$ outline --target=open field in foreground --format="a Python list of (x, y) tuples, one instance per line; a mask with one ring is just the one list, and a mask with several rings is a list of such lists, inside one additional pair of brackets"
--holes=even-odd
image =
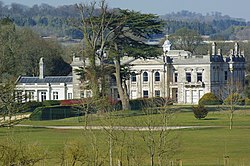
[[(187, 126), (218, 126), (214, 128), (173, 130), (175, 131), (166, 132), (167, 139), (173, 139), (164, 148), (168, 149), (173, 148), (178, 150), (171, 160), (181, 160), (185, 166), (187, 165), (192, 166), (199, 165), (213, 166), (224, 165), (224, 156), (229, 156), (229, 165), (233, 165), (237, 166), (242, 165), (248, 166), (250, 162), (250, 111), (246, 110), (243, 111), (239, 110), (235, 112), (233, 131), (228, 129), (229, 118), (228, 112), (210, 112), (205, 120), (196, 120), (193, 116), (192, 112), (177, 112), (172, 115), (172, 120), (167, 122), (172, 125)], [(60, 165), (60, 157), (66, 144), (66, 149), (70, 145), (78, 145), (84, 150), (77, 152), (83, 154), (86, 160), (92, 160), (98, 150), (99, 157), (99, 161), (103, 161), (105, 166), (109, 164), (109, 154), (110, 132), (112, 136), (113, 158), (113, 163), (117, 165), (117, 160), (121, 159), (124, 165), (139, 163), (142, 165), (150, 165), (149, 142), (150, 137), (155, 140), (155, 145), (158, 145), (160, 133), (159, 131), (150, 132), (146, 131), (142, 132), (136, 131), (113, 131), (97, 130), (93, 131), (89, 130), (65, 130), (37, 128), (15, 127), (11, 129), (0, 128), (0, 144), (5, 144), (9, 139), (21, 140), (27, 143), (32, 143), (37, 142), (40, 147), (46, 150), (49, 158), (39, 164), (52, 165)], [(93, 117), (89, 119), (89, 124), (94, 125), (103, 125), (101, 124), (112, 125), (133, 126), (138, 125), (142, 126), (151, 122), (152, 125), (160, 126), (161, 114), (147, 115), (142, 115), (132, 116), (131, 112), (125, 116), (105, 116)], [(77, 119), (72, 118), (54, 121), (26, 121), (25, 124), (40, 125), (84, 125), (84, 116), (79, 124)], [(157, 156), (155, 156), (155, 164), (157, 164)], [(157, 146), (155, 146), (156, 151), (157, 153)], [(69, 158), (67, 162), (71, 162)]]

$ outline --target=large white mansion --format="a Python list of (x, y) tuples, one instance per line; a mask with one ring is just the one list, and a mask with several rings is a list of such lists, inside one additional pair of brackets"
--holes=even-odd
[(192, 55), (190, 52), (182, 50), (170, 50), (171, 44), (167, 39), (163, 46), (164, 54), (158, 58), (150, 59), (128, 59), (122, 62), (131, 65), (131, 70), (132, 74), (131, 79), (127, 82), (129, 91), (129, 95), (131, 99), (150, 97), (169, 97), (177, 103), (186, 104), (197, 104), (200, 98), (206, 93), (211, 92), (218, 95), (224, 87), (228, 85), (228, 81), (238, 82), (242, 85), (244, 85), (245, 69), (245, 62), (244, 53), (240, 51), (238, 44), (235, 42), (235, 47), (228, 56), (223, 56), (221, 50), (216, 48), (216, 43), (212, 43), (212, 52), (209, 51), (207, 55)]
[[(167, 39), (163, 46), (164, 54), (156, 58), (148, 59), (125, 57), (122, 61), (123, 64), (130, 65), (131, 77), (127, 82), (130, 99), (156, 97), (172, 98), (176, 103), (185, 104), (197, 104), (199, 99), (206, 93), (210, 92), (219, 95), (224, 86), (227, 86), (228, 82), (237, 82), (244, 86), (245, 70), (245, 61), (244, 52), (239, 50), (239, 45), (235, 42), (235, 48), (231, 50), (229, 55), (222, 55), (222, 51), (216, 48), (216, 43), (212, 43), (212, 51), (209, 51), (207, 55), (192, 55), (190, 52), (182, 50), (171, 50), (171, 44)], [(42, 101), (47, 100), (80, 99), (78, 98), (91, 96), (91, 90), (80, 88), (79, 76), (75, 73), (75, 69), (79, 68), (85, 64), (80, 57), (73, 57), (72, 68), (72, 76), (67, 76), (43, 77), (43, 64), (41, 59), (40, 64), (40, 77), (27, 77), (21, 76), (17, 81), (17, 90), (21, 91), (21, 93), (28, 93), (32, 100)], [(112, 84), (110, 88), (111, 95), (114, 99), (118, 96), (116, 87)]]

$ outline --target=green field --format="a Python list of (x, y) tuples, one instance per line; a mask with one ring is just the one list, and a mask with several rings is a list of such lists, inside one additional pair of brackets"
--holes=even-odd
[[(224, 165), (224, 156), (229, 156), (230, 165), (248, 165), (250, 161), (250, 111), (249, 109), (235, 111), (233, 130), (229, 130), (229, 112), (225, 111), (211, 111), (204, 120), (199, 120), (195, 119), (192, 113), (188, 110), (176, 111), (171, 115), (171, 120), (168, 120), (168, 125), (189, 126), (212, 126), (209, 128), (176, 130), (169, 132), (168, 138), (173, 138), (176, 140), (174, 145), (166, 146), (166, 148), (174, 147), (178, 147), (178, 151), (171, 160), (181, 160), (184, 165), (194, 166), (204, 165), (211, 166)], [(6, 139), (15, 138), (30, 143), (38, 142), (48, 153), (49, 158), (42, 163), (46, 165), (60, 165), (60, 155), (65, 144), (74, 143), (80, 144), (82, 148), (85, 152), (80, 152), (93, 159), (93, 144), (96, 139), (100, 160), (104, 161), (104, 165), (108, 165), (109, 161), (109, 131), (64, 130), (39, 128), (15, 127), (11, 129), (0, 128), (0, 138), (1, 144), (5, 143)], [(136, 155), (133, 161), (145, 165), (150, 165), (150, 159), (147, 146), (142, 137), (150, 135), (148, 131), (141, 132), (137, 131), (112, 131), (112, 135), (115, 139), (113, 141), (113, 161), (116, 165), (118, 159), (120, 159), (119, 155), (122, 151), (122, 156), (123, 165), (129, 165), (125, 157)], [(141, 126), (149, 125), (157, 126), (161, 125), (161, 114), (144, 115), (142, 112), (118, 112), (108, 115), (104, 114), (100, 115), (90, 115), (88, 119), (88, 125)], [(61, 120), (51, 121), (26, 121), (22, 124), (43, 125), (58, 125), (62, 126), (67, 125), (85, 125), (84, 117), (79, 117)], [(152, 136), (157, 141), (160, 131), (154, 131)], [(157, 157), (155, 157), (155, 162), (157, 162)]]

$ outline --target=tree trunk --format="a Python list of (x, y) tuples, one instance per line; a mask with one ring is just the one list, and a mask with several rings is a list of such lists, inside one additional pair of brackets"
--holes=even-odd
[(126, 91), (124, 87), (123, 89), (121, 76), (121, 71), (120, 60), (118, 56), (117, 59), (114, 60), (115, 66), (116, 73), (115, 71), (116, 80), (118, 91), (120, 98), (120, 99), (122, 103), (122, 109), (125, 110), (130, 110), (131, 108), (129, 103), (129, 99), (127, 93), (127, 91)]
[(112, 144), (113, 143), (111, 134), (110, 133), (109, 140), (109, 161), (110, 159), (109, 163), (110, 162), (109, 166), (112, 166), (113, 165), (113, 161), (112, 158), (113, 160), (112, 153), (112, 147), (113, 149)]
[(91, 84), (92, 96), (93, 98), (98, 99), (100, 96), (99, 89), (99, 85), (97, 77), (95, 73), (93, 73), (91, 80)]
[[(230, 130), (232, 129), (233, 125), (233, 115), (234, 111), (234, 107), (233, 103), (234, 105), (233, 100), (233, 96), (232, 96), (231, 100), (230, 113), (230, 122), (229, 126)], [(231, 94), (233, 95), (233, 93)]]
[(230, 127), (229, 125), (230, 129), (231, 130), (233, 126), (233, 111), (231, 111), (230, 116)]
[(151, 164), (149, 165), (154, 166), (154, 154), (151, 154), (150, 159), (151, 157), (151, 162), (150, 160)]
[(118, 166), (122, 166), (122, 163), (119, 159), (118, 162)]
[(98, 76), (96, 66), (96, 62), (95, 51), (93, 50), (91, 50), (91, 52), (89, 56), (90, 66), (90, 76), (91, 84), (90, 82), (91, 87), (90, 85), (92, 92), (92, 96), (93, 98), (97, 98), (98, 99), (100, 97), (99, 88)]

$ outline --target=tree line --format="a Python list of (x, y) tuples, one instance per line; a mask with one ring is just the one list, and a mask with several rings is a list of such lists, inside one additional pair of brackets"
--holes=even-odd
[[(91, 84), (83, 85), (91, 88), (94, 97), (105, 97), (107, 93), (107, 83), (106, 75), (113, 75), (116, 79), (119, 95), (123, 104), (124, 110), (129, 108), (129, 101), (125, 84), (130, 75), (129, 70), (129, 66), (125, 66), (121, 65), (121, 59), (126, 55), (144, 58), (161, 55), (160, 50), (157, 46), (146, 45), (143, 41), (149, 40), (152, 35), (163, 33), (165, 24), (159, 17), (151, 14), (143, 14), (133, 11), (117, 9), (110, 10), (103, 0), (103, 6), (98, 6), (95, 2), (90, 4), (79, 4), (74, 7), (78, 14), (74, 13), (74, 15), (79, 15), (79, 17), (71, 18), (70, 25), (83, 34), (83, 43), (79, 47), (75, 49), (75, 53), (89, 61), (89, 66), (81, 68), (78, 72), (83, 82), (87, 84), (87, 80), (91, 80)], [(20, 75), (38, 75), (38, 61), (40, 57), (44, 57), (46, 66), (46, 74), (51, 75), (67, 75), (71, 70), (70, 66), (62, 60), (62, 56), (67, 53), (57, 42), (45, 40), (31, 30), (26, 28), (20, 28), (15, 25), (13, 20), (8, 17), (1, 20), (0, 28), (1, 28), (0, 35), (2, 44), (0, 49), (1, 51), (1, 81), (12, 77), (15, 78)], [(201, 42), (200, 34), (195, 30), (185, 29), (178, 29), (176, 32), (169, 36), (174, 48), (188, 50), (195, 53), (203, 52), (207, 53), (208, 46), (202, 45), (200, 48)], [(39, 10), (48, 9), (48, 5), (40, 5), (45, 6)], [(175, 42), (180, 40), (180, 36), (183, 43)], [(23, 7), (23, 10), (27, 8)], [(69, 55), (69, 50), (67, 50)]]
[(71, 67), (62, 59), (63, 50), (59, 43), (55, 41), (50, 40), (46, 40), (42, 38), (31, 30), (27, 28), (17, 28), (10, 18), (5, 18), (0, 20), (0, 64), (0, 82), (4, 82), (6, 80), (14, 80), (20, 75), (37, 76), (39, 71), (38, 66), (39, 59), (44, 56), (46, 67), (45, 71), (46, 75), (67, 75), (71, 71)]
[[(76, 18), (80, 19), (80, 15), (76, 8), (75, 4), (69, 5), (64, 5), (56, 7), (51, 6), (47, 4), (36, 5), (29, 7), (16, 3), (12, 3), (10, 6), (4, 5), (4, 3), (0, 1), (0, 18), (3, 18), (7, 16), (12, 19), (17, 26), (26, 27), (30, 27), (35, 31), (42, 36), (50, 36), (55, 35), (58, 37), (68, 37), (76, 39), (83, 39), (83, 33), (76, 28), (69, 24), (69, 19)], [(197, 31), (199, 34), (212, 36), (214, 38), (221, 38), (222, 35), (224, 39), (236, 39), (235, 34), (244, 30), (245, 34), (249, 23), (242, 19), (231, 18), (230, 16), (223, 16), (221, 13), (217, 12), (210, 14), (204, 15), (197, 13), (186, 11), (182, 11), (175, 13), (171, 13), (161, 16), (160, 19), (163, 19), (166, 23), (164, 30), (165, 30), (165, 33), (170, 34), (175, 33), (175, 31), (183, 27), (185, 27)], [(231, 31), (231, 34), (226, 32), (234, 27), (243, 27), (243, 29), (234, 28), (238, 31)], [(96, 9), (95, 13), (99, 13)], [(241, 37), (247, 35), (241, 35)]]

